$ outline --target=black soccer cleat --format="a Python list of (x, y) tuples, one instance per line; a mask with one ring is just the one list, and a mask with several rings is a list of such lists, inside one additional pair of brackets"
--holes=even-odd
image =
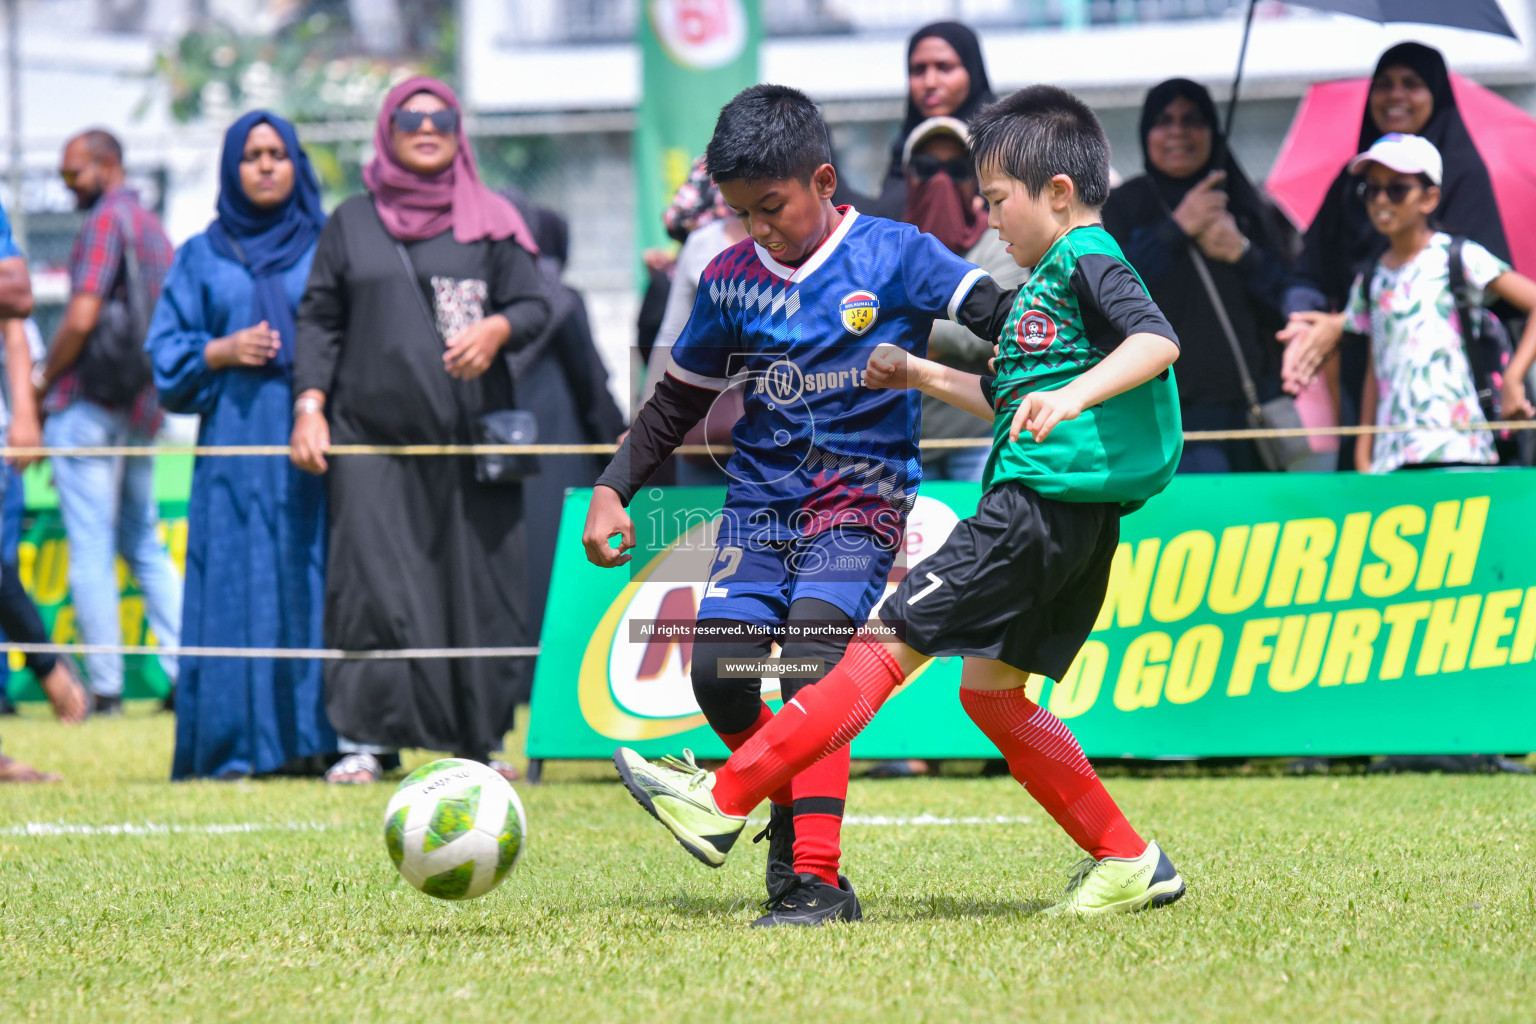
[(862, 910), (858, 899), (847, 877), (838, 875), (839, 886), (831, 886), (821, 881), (817, 876), (806, 873), (794, 875), (794, 882), (764, 904), (767, 913), (753, 922), (752, 927), (801, 926), (814, 926), (837, 922), (857, 922), (862, 920)]
[(796, 884), (797, 878), (793, 868), (795, 833), (792, 808), (770, 803), (770, 818), (764, 829), (754, 837), (753, 843), (768, 840), (768, 847), (765, 884), (769, 901), (775, 900), (781, 893)]

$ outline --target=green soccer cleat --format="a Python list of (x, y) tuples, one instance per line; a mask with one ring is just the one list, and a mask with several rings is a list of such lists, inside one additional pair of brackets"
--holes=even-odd
[(1104, 913), (1125, 913), (1163, 906), (1179, 899), (1185, 892), (1185, 883), (1167, 856), (1155, 842), (1149, 842), (1143, 854), (1135, 858), (1086, 859), (1079, 864), (1067, 886), (1062, 900), (1044, 910), (1044, 914), (1086, 916)]
[(747, 818), (725, 814), (717, 808), (710, 793), (715, 776), (696, 765), (692, 752), (685, 750), (683, 759), (667, 757), (656, 763), (649, 762), (630, 748), (620, 747), (612, 758), (624, 783), (637, 802), (666, 827), (693, 856), (710, 867), (721, 866), (745, 826)]

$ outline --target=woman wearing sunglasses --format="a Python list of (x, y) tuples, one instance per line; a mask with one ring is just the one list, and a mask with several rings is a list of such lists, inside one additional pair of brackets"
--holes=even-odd
[[(1205, 87), (1186, 79), (1170, 79), (1148, 91), (1139, 122), (1145, 173), (1114, 189), (1103, 211), (1104, 226), (1118, 241), (1179, 336), (1181, 350), (1176, 375), (1185, 430), (1223, 430), (1247, 428), (1247, 406), (1236, 356), (1208, 292), (1192, 261), (1198, 256), (1206, 265), (1262, 401), (1280, 395), (1280, 348), (1273, 335), (1282, 324), (1280, 301), (1295, 232), (1251, 183), (1220, 136), (1214, 102)], [(1251, 441), (1187, 442), (1179, 466), (1181, 472), (1252, 472), (1266, 468)]]
[[(485, 413), (513, 408), (512, 381), (502, 351), (521, 347), (541, 331), (549, 315), (525, 222), (509, 202), (481, 184), (453, 90), (431, 78), (412, 78), (388, 93), (376, 127), (373, 159), (363, 173), (370, 194), (343, 201), (323, 230), (297, 321), (292, 458), (302, 470), (327, 476), (330, 502), (329, 558), (325, 616), (326, 645), (347, 650), (518, 646), (528, 643), (521, 489), (514, 483), (480, 483), (473, 458), (357, 456), (327, 459), (330, 444), (463, 444), (475, 442), (475, 424)], [(427, 747), (485, 761), (501, 747), (525, 662), (514, 658), (328, 662), (326, 673), (327, 707), (346, 755), (327, 775), (332, 782), (375, 782), (400, 747)]]

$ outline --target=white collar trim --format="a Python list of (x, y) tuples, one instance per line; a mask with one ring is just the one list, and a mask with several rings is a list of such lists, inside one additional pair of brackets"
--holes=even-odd
[(801, 283), (819, 268), (831, 255), (846, 236), (859, 215), (857, 210), (850, 205), (845, 208), (840, 224), (803, 264), (797, 267), (791, 267), (780, 263), (772, 257), (768, 250), (754, 242), (756, 253), (763, 266), (776, 276), (790, 282)]

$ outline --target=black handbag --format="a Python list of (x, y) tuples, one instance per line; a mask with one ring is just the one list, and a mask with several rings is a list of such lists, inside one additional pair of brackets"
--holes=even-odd
[[(538, 442), (538, 426), (536, 417), (531, 411), (514, 409), (484, 411), (472, 423), (474, 443), (492, 445), (532, 445)], [(529, 477), (538, 475), (541, 470), (539, 456), (529, 453), (475, 454), (475, 479), (481, 484), (516, 484)], [(395, 241), (395, 247), (406, 272), (409, 289), (416, 298), (431, 331), (436, 335), (438, 331), (436, 318), (422, 293), (418, 277), (408, 251), (403, 244)]]
[[(529, 445), (537, 443), (538, 432), (536, 416), (529, 410), (510, 409), (486, 412), (474, 420), (475, 440), (477, 444), (500, 445)], [(521, 481), (540, 472), (540, 461), (538, 455), (527, 453), (481, 454), (476, 456), (475, 473), (477, 482), (491, 484)]]
[(152, 383), (153, 375), (150, 360), (145, 348), (151, 312), (131, 226), (120, 207), (114, 211), (113, 222), (123, 235), (120, 269), (121, 295), (115, 290), (101, 306), (94, 326), (76, 362), (76, 371), (83, 394), (93, 401), (110, 408), (121, 408), (131, 405), (140, 393)]
[[(1249, 425), (1254, 428), (1299, 430), (1305, 428), (1293, 398), (1286, 394), (1263, 403), (1259, 399), (1257, 389), (1244, 357), (1236, 331), (1201, 252), (1192, 242), (1188, 250), (1195, 269), (1207, 292), (1222, 330), (1232, 350), (1246, 405)], [(1286, 471), (1310, 457), (1313, 452), (1306, 436), (1253, 438), (1253, 442), (1262, 460), (1270, 471)]]
[[(1194, 239), (1186, 239), (1187, 252), (1207, 294), (1219, 324), (1232, 352), (1247, 409), (1246, 417), (1250, 428), (1299, 430), (1305, 427), (1291, 395), (1283, 395), (1261, 403), (1232, 321), (1202, 253)], [(1289, 470), (1308, 459), (1313, 452), (1306, 436), (1252, 438), (1261, 460), (1270, 472)], [(1153, 192), (1165, 214), (1171, 221), (1173, 214), (1166, 200), (1154, 186)]]

